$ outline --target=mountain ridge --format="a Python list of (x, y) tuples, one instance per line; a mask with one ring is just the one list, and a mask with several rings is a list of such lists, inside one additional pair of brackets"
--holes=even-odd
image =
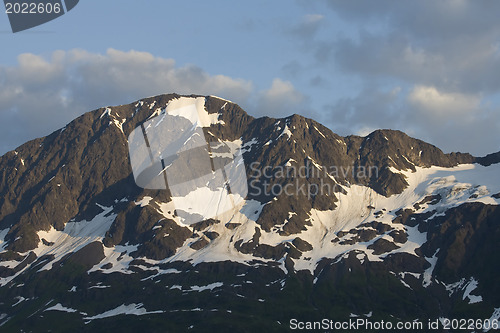
[[(236, 104), (211, 96), (169, 94), (150, 97), (133, 103), (97, 109), (83, 115), (46, 137), (33, 140), (0, 157), (0, 286), (0, 294), (11, 301), (0, 307), (15, 328), (26, 318), (21, 312), (6, 310), (18, 297), (51, 300), (33, 291), (43, 278), (51, 277), (65, 286), (51, 285), (49, 290), (56, 290), (62, 308), (79, 309), (84, 315), (74, 314), (75, 327), (115, 307), (126, 314), (147, 305), (145, 313), (181, 309), (182, 295), (198, 290), (209, 305), (219, 308), (224, 302), (208, 301), (205, 297), (215, 294), (234, 305), (237, 298), (253, 299), (250, 284), (259, 285), (268, 302), (293, 312), (292, 291), (297, 289), (304, 301), (305, 314), (318, 305), (324, 315), (339, 318), (376, 309), (378, 318), (425, 316), (456, 314), (470, 308), (488, 318), (500, 299), (484, 290), (497, 290), (494, 267), (477, 273), (477, 268), (496, 261), (494, 240), (500, 229), (495, 223), (500, 199), (500, 185), (497, 180), (499, 152), (478, 158), (466, 153), (445, 154), (434, 146), (395, 130), (376, 130), (365, 137), (353, 136), (341, 137), (313, 120), (296, 115), (280, 119), (251, 117)], [(189, 225), (181, 223), (169, 190), (142, 190), (135, 183), (128, 155), (127, 139), (133, 129), (161, 113), (171, 101), (201, 101), (210, 123), (202, 129), (208, 141), (232, 143), (241, 146), (250, 190), (245, 201), (230, 212)], [(136, 292), (142, 288), (138, 278), (151, 293), (164, 285), (178, 302), (165, 308), (139, 293), (132, 297), (103, 301), (107, 308), (95, 304), (85, 296), (88, 289), (108, 282), (111, 290), (121, 290), (121, 280), (134, 284)], [(464, 294), (474, 280), (482, 301)], [(341, 292), (346, 286), (363, 290), (365, 296)], [(386, 305), (392, 296), (403, 307), (396, 310)], [(292, 196), (287, 192), (272, 193), (273, 188), (293, 190)], [(41, 316), (24, 324), (46, 323)], [(19, 296), (7, 291), (21, 284)], [(94, 297), (107, 299), (106, 287)], [(395, 296), (383, 286), (389, 285), (400, 293)], [(265, 306), (258, 298), (247, 304)], [(73, 286), (83, 303), (72, 297)], [(348, 282), (347, 276), (356, 277), (359, 284)], [(22, 307), (35, 303), (22, 300)], [(404, 298), (410, 299), (416, 304), (408, 305)], [(277, 300), (270, 300), (267, 289)]]
[[(265, 117), (257, 119), (250, 116), (237, 105), (230, 103), (229, 110), (222, 109), (222, 105), (227, 105), (228, 101), (213, 97), (206, 97), (208, 110), (212, 102), (232, 132), (210, 129), (220, 139), (225, 140), (246, 139), (242, 133), (249, 126), (248, 137), (253, 137), (261, 132), (273, 132), (276, 123), (290, 121), (291, 126), (298, 126), (298, 133), (306, 143), (307, 156), (314, 154), (314, 150), (323, 151), (320, 138), (324, 136), (323, 132), (328, 133), (324, 140), (338, 142), (342, 141), (347, 148), (345, 152), (336, 147), (337, 151), (333, 156), (327, 156), (322, 165), (350, 166), (369, 165), (376, 166), (384, 172), (385, 184), (350, 177), (349, 182), (366, 182), (379, 193), (388, 195), (400, 192), (407, 184), (399, 175), (385, 171), (387, 166), (392, 166), (399, 170), (417, 165), (426, 166), (452, 166), (462, 163), (491, 163), (489, 157), (476, 158), (467, 153), (455, 153), (445, 154), (436, 147), (417, 139), (412, 138), (400, 131), (388, 130), (377, 130), (365, 137), (353, 136), (341, 137), (314, 120), (295, 115), (280, 119)], [(36, 167), (28, 176), (23, 174), (17, 182), (27, 184), (34, 182), (40, 184), (51, 179), (56, 168), (65, 165), (62, 159), (56, 163), (57, 157), (67, 152), (66, 159), (73, 160), (79, 157), (84, 158), (93, 146), (85, 145), (86, 149), (70, 149), (78, 146), (81, 140), (91, 144), (102, 134), (107, 135), (104, 145), (111, 146), (117, 150), (116, 155), (127, 156), (125, 141), (118, 142), (119, 130), (125, 137), (139, 124), (147, 119), (161, 105), (166, 105), (170, 100), (183, 97), (196, 98), (204, 97), (199, 95), (182, 96), (175, 94), (169, 94), (150, 97), (143, 100), (110, 108), (115, 114), (104, 117), (109, 107), (100, 108), (80, 116), (62, 129), (55, 131), (47, 137), (35, 139), (4, 155), (0, 164), (3, 171), (0, 175), (0, 193), (2, 197), (0, 204), (0, 220), (12, 213), (12, 202), (8, 202), (5, 187), (16, 187), (16, 179), (12, 179), (13, 169), (26, 169), (25, 163)], [(72, 203), (62, 212), (58, 211), (42, 212), (42, 215), (58, 215), (54, 228), (62, 228), (61, 221), (68, 221), (75, 216), (75, 210), (84, 211), (88, 202), (81, 203), (78, 197), (76, 203)], [(396, 145), (396, 151), (404, 149), (408, 151), (409, 145), (415, 144), (416, 148), (409, 161), (389, 149), (390, 144), (387, 135)], [(89, 186), (100, 189), (111, 186), (115, 178), (122, 181), (125, 177), (104, 175), (104, 170), (97, 170), (104, 182)], [(22, 185), (15, 197), (22, 196), (20, 200), (12, 200), (18, 204), (26, 202), (30, 208), (35, 204)], [(81, 197), (98, 195), (95, 190), (87, 194), (78, 179), (64, 179), (71, 186), (82, 187)], [(128, 161), (122, 158), (119, 165), (106, 166), (111, 170), (116, 169), (125, 170), (127, 177), (131, 172)], [(145, 112), (137, 114), (140, 102), (150, 105)], [(84, 159), (80, 161), (83, 169), (96, 162)], [(266, 156), (276, 156), (281, 148), (276, 146)], [(48, 152), (42, 148), (56, 144), (58, 148)], [(267, 158), (261, 162), (266, 165), (275, 165), (271, 159)], [(352, 152), (360, 156), (360, 162), (348, 155)], [(386, 155), (390, 160), (381, 162), (378, 155)], [(53, 157), (48, 161), (42, 161), (47, 153)], [(310, 131), (308, 123), (312, 126), (322, 130)], [(117, 136), (112, 133), (104, 133), (110, 127)], [(63, 134), (67, 130), (73, 134), (68, 137)], [(423, 156), (416, 156), (416, 150), (422, 152)], [(397, 157), (396, 162), (390, 157), (391, 153)], [(75, 174), (79, 174), (80, 170), (70, 170)], [(82, 178), (89, 177), (83, 171)], [(376, 157), (371, 156), (375, 148)], [(43, 222), (43, 228), (48, 228), (47, 224)], [(28, 249), (22, 246), (14, 249)], [(36, 243), (32, 242), (29, 246), (34, 247)], [(91, 151), (95, 156), (100, 153)], [(25, 160), (20, 156), (29, 156)], [(36, 168), (40, 162), (43, 166)], [(113, 181), (105, 181), (113, 177)], [(423, 144), (423, 149), (417, 148)], [(38, 192), (36, 187), (32, 192)], [(67, 173), (66, 178), (72, 177)], [(400, 144), (406, 142), (405, 147)]]

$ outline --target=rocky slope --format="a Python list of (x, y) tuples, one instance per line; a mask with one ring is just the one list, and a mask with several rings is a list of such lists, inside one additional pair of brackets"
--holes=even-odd
[[(357, 316), (388, 320), (425, 320), (438, 317), (493, 318), (500, 316), (499, 250), (500, 153), (478, 158), (462, 153), (445, 154), (434, 146), (395, 130), (378, 130), (365, 137), (341, 137), (313, 120), (295, 115), (282, 119), (250, 117), (237, 105), (217, 97), (168, 95), (147, 98), (127, 105), (102, 108), (85, 114), (47, 137), (34, 140), (0, 157), (0, 326), (7, 331), (78, 331), (135, 330), (139, 327), (154, 331), (176, 331), (213, 329), (251, 331), (261, 328), (286, 332), (290, 318), (343, 320)], [(197, 224), (185, 224), (169, 190), (148, 190), (136, 186), (129, 158), (128, 140), (132, 131), (177, 103), (200, 104), (205, 139), (238, 148), (243, 154), (248, 182), (248, 195), (232, 209), (216, 216), (203, 216)]]

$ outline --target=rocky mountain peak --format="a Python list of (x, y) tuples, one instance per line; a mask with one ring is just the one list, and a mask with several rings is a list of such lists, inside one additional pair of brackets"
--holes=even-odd
[[(397, 311), (384, 305), (391, 297), (382, 286), (389, 285), (407, 302), (410, 298), (420, 314), (451, 313), (456, 299), (478, 301), (464, 291), (475, 283), (488, 290), (498, 291), (498, 285), (490, 282), (491, 271), (472, 275), (487, 251), (478, 249), (485, 243), (495, 254), (500, 186), (498, 180), (499, 153), (477, 158), (465, 153), (444, 153), (436, 147), (395, 130), (377, 130), (366, 136), (339, 136), (316, 121), (297, 115), (279, 119), (264, 117), (256, 119), (232, 102), (213, 96), (167, 94), (147, 98), (125, 105), (100, 108), (80, 116), (65, 127), (43, 138), (35, 139), (0, 157), (0, 295), (7, 309), (16, 302), (11, 293), (19, 283), (24, 299), (31, 299), (42, 281), (61, 278), (69, 284), (55, 296), (68, 306), (82, 307), (80, 319), (121, 307), (122, 303), (97, 310), (76, 299), (107, 299), (105, 291), (84, 293), (88, 288), (99, 289), (105, 281), (118, 295), (123, 280), (135, 286), (137, 293), (130, 296), (135, 303), (155, 309), (161, 305), (143, 297), (166, 292), (181, 295), (198, 290), (210, 293), (226, 289), (228, 299), (251, 298), (256, 289), (247, 286), (252, 284), (275, 295), (288, 306), (287, 292), (294, 296), (296, 290), (329, 315), (330, 303), (347, 296), (351, 312), (377, 310), (382, 317), (407, 317), (409, 308)], [(223, 147), (209, 151), (210, 157), (237, 152), (242, 154), (248, 193), (243, 199), (226, 189), (235, 184), (201, 187), (180, 198), (170, 189), (149, 189), (138, 186), (132, 168), (129, 147), (131, 133), (169, 110), (188, 105), (196, 105), (201, 130), (210, 147)], [(331, 298), (323, 296), (345, 288), (364, 288), (367, 294), (360, 303), (339, 291)], [(481, 314), (499, 305), (498, 297), (482, 293)], [(186, 212), (206, 203), (197, 223), (185, 223)], [(371, 289), (353, 282), (369, 279)], [(256, 305), (271, 301), (266, 292), (265, 301), (254, 299)], [(213, 207), (229, 207), (212, 215)], [(496, 263), (499, 258), (488, 256), (489, 261)], [(0, 303), (0, 321), (5, 310)], [(434, 310), (426, 313), (429, 303)]]

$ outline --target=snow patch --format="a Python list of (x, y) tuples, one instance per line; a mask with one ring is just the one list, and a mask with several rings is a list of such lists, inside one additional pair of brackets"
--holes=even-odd
[(5, 230), (0, 230), (0, 251), (4, 251), (5, 246), (7, 245), (5, 241), (5, 236), (8, 234), (9, 230), (10, 229), (3, 229)]
[(451, 284), (444, 284), (446, 289), (450, 296), (459, 291), (463, 290), (463, 294), (462, 299), (464, 300), (468, 298), (469, 300), (469, 304), (479, 303), (483, 300), (481, 296), (472, 295), (471, 293), (476, 289), (478, 285), (478, 281), (473, 277), (468, 280), (463, 278), (459, 281)]
[(234, 104), (232, 101), (228, 100), (218, 96), (213, 95), (209, 95), (209, 97), (216, 98), (222, 101), (223, 101)]
[(73, 313), (78, 312), (77, 310), (70, 308), (65, 307), (60, 303), (57, 304), (51, 307), (44, 310), (44, 312), (49, 311), (57, 311), (69, 313)]
[(14, 304), (11, 306), (13, 307), (17, 305), (26, 300), (27, 299), (21, 296), (17, 296), (15, 299), (18, 301)]
[(222, 287), (224, 283), (220, 282), (216, 282), (205, 286), (196, 286), (198, 285), (191, 286), (190, 290), (193, 291), (201, 292), (206, 290), (210, 290), (211, 291), (216, 288)]
[(137, 304), (133, 303), (128, 305), (123, 304), (114, 309), (105, 312), (94, 316), (82, 318), (85, 320), (90, 321), (97, 319), (100, 319), (112, 317), (120, 315), (133, 315), (138, 316), (150, 314), (155, 314), (164, 313), (164, 311), (151, 311), (149, 312), (144, 308), (142, 303)]
[(464, 301), (467, 297), (469, 300), (469, 304), (472, 304), (477, 303), (482, 301), (482, 296), (475, 296), (470, 293), (476, 289), (478, 285), (478, 280), (477, 282), (472, 276), (465, 288), (465, 290), (463, 295), (463, 299)]
[(257, 138), (252, 138), (251, 140), (246, 142), (246, 143), (242, 145), (240, 149), (241, 149), (241, 154), (248, 152), (252, 150), (253, 146), (254, 145), (258, 144), (258, 142)]
[(436, 250), (436, 251), (432, 257), (430, 258), (426, 258), (426, 260), (432, 265), (424, 271), (423, 276), (423, 287), (427, 288), (432, 282), (432, 274), (434, 269), (437, 262), (437, 254), (439, 250)]
[(109, 288), (112, 286), (101, 285), (99, 282), (99, 284), (92, 286), (88, 287), (88, 289), (104, 289)]
[(287, 141), (292, 135), (292, 133), (289, 128), (287, 124), (285, 124), (285, 127), (283, 131), (277, 138), (278, 140), (281, 136), (286, 135), (288, 136)]
[(111, 112), (111, 108), (107, 107), (101, 115), (100, 118), (101, 119), (105, 116), (110, 116)]
[[(233, 239), (238, 240), (242, 239), (244, 243), (251, 239), (255, 231), (256, 221), (265, 205), (255, 200), (246, 200), (240, 209), (227, 214), (218, 216), (220, 222), (211, 226), (210, 230), (218, 233), (219, 237), (212, 241), (207, 246), (202, 249), (197, 251), (190, 248), (189, 246), (193, 239), (188, 239), (181, 248), (178, 249), (175, 255), (160, 262), (191, 261), (193, 265), (203, 262), (216, 262), (229, 260), (241, 263), (248, 263), (256, 259), (263, 262), (272, 261), (260, 258), (256, 258), (252, 255), (239, 252), (234, 246)], [(239, 225), (236, 229), (230, 231), (224, 226), (228, 223), (233, 223)]]
[(50, 246), (45, 245), (40, 241), (37, 248), (32, 251), (39, 257), (46, 255), (53, 255), (54, 259), (43, 267), (38, 271), (50, 270), (55, 262), (60, 260), (64, 256), (69, 253), (77, 251), (90, 243), (97, 241), (101, 242), (117, 215), (113, 212), (113, 207), (106, 207), (98, 205), (103, 211), (90, 221), (71, 222), (67, 222), (63, 231), (56, 231), (53, 227), (48, 231), (38, 231), (38, 237), (54, 244)]
[(137, 205), (141, 207), (143, 207), (148, 206), (153, 198), (149, 196), (146, 196), (141, 199), (141, 200), (134, 202)]
[(324, 138), (326, 138), (326, 136), (314, 125), (313, 124), (314, 129)]
[[(205, 107), (205, 97), (199, 97), (195, 98), (191, 97), (179, 97), (181, 98), (174, 99), (170, 101), (165, 108), (164, 111), (170, 115), (184, 117), (190, 120), (194, 124), (199, 127), (210, 127), (211, 125), (218, 124), (225, 125), (224, 121), (218, 119), (221, 114), (219, 113), (215, 113), (209, 114)], [(195, 107), (197, 111), (194, 113), (189, 110)]]
[[(159, 269), (156, 267), (155, 266), (154, 271), (157, 271), (157, 273), (153, 275), (146, 278), (141, 279), (141, 281), (153, 280), (155, 277), (166, 274), (179, 274), (183, 272), (173, 268), (167, 269)], [(147, 268), (143, 270), (148, 270)], [(142, 268), (143, 268), (143, 266), (139, 267)]]
[[(96, 271), (99, 271), (103, 273), (108, 274), (115, 272), (119, 272), (123, 274), (130, 274), (135, 273), (129, 269), (129, 265), (135, 259), (129, 255), (137, 250), (139, 245), (126, 245), (117, 245), (111, 248), (104, 247), (105, 260), (104, 258), (100, 263), (96, 265), (88, 271), (89, 274)], [(108, 268), (103, 268), (103, 266), (111, 266)]]
[[(500, 308), (495, 308), (492, 315), (489, 319), (489, 322), (492, 323), (496, 320), (497, 322), (500, 321)], [(492, 327), (492, 325), (491, 324), (489, 328), (483, 329), (483, 332), (489, 332)]]
[[(0, 327), (4, 325), (4, 324), (10, 320), (10, 316), (9, 318), (7, 314), (0, 313)], [(8, 318), (5, 320), (3, 319)]]
[(175, 209), (176, 209), (175, 205), (173, 201), (169, 201), (168, 203), (157, 203), (159, 207), (158, 213), (159, 213), (165, 217), (165, 218), (173, 220), (177, 222), (179, 221), (178, 217), (174, 215)]
[(114, 120), (112, 121), (115, 126), (124, 134), (123, 128), (123, 124), (126, 122), (126, 118), (124, 118), (120, 120), (116, 119), (112, 119)]
[[(234, 156), (238, 156), (240, 154), (240, 150), (243, 146), (242, 147), (242, 142), (241, 138), (233, 141), (227, 141), (216, 143), (211, 143), (211, 154), (210, 152), (211, 157), (218, 157), (225, 158), (234, 159)], [(222, 148), (227, 148), (223, 150), (228, 150), (230, 151), (218, 152), (216, 150)]]

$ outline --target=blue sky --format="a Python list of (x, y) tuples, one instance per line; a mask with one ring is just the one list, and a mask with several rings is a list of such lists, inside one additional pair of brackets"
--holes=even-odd
[(377, 128), (397, 129), (434, 144), (445, 151), (465, 151), (480, 155), (500, 150), (500, 25), (496, 16), (500, 9), (500, 2), (474, 2), (459, 0), (404, 2), (396, 1), (284, 1), (192, 1), (82, 0), (73, 10), (54, 21), (27, 31), (13, 34), (5, 14), (0, 15), (0, 39), (3, 46), (0, 55), (0, 155), (30, 139), (49, 134), (82, 113), (102, 106), (124, 104), (143, 97), (170, 92), (218, 95), (238, 103), (252, 115), (281, 117), (296, 113), (318, 120), (340, 135), (358, 134), (365, 135)]

